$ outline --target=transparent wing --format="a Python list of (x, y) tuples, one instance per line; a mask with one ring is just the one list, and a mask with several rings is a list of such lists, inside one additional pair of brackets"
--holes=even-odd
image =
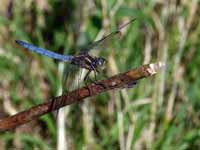
[(71, 61), (73, 58), (73, 56), (67, 55), (62, 55), (51, 51), (43, 48), (38, 47), (23, 41), (17, 40), (16, 39), (16, 43), (25, 48), (29, 50), (40, 54), (43, 55), (56, 59), (64, 61)]
[(80, 70), (82, 70), (79, 66), (71, 64), (67, 64), (66, 63), (65, 68), (63, 79), (63, 89), (67, 92), (71, 91), (75, 89), (79, 86), (76, 81), (77, 81), (77, 77), (78, 77), (81, 75), (79, 74)]
[(116, 41), (120, 38), (121, 34), (121, 30), (130, 24), (137, 19), (135, 18), (133, 19), (119, 27), (116, 31), (112, 32), (109, 34), (105, 36), (101, 39), (89, 45), (84, 48), (83, 47), (83, 51), (91, 51), (89, 50), (93, 49), (101, 50), (108, 46), (108, 43), (109, 45), (112, 41)]
[(94, 42), (91, 44), (87, 46), (82, 50), (85, 51), (90, 51), (92, 49), (101, 50), (107, 47), (109, 43), (112, 43), (110, 42), (120, 38), (121, 33), (120, 31), (116, 31), (114, 32), (113, 32), (99, 40)]
[[(76, 76), (79, 76), (79, 71), (82, 70), (79, 66), (68, 63), (67, 64), (66, 62), (65, 67), (62, 78), (62, 95), (66, 94), (73, 90), (80, 87), (78, 86), (80, 85), (78, 85), (80, 81), (76, 81)], [(59, 118), (58, 113), (60, 109), (57, 109), (55, 113), (56, 120), (57, 119)], [(63, 105), (65, 100), (64, 101), (64, 97), (57, 106), (61, 106)], [(54, 107), (54, 102), (52, 102), (52, 107)]]

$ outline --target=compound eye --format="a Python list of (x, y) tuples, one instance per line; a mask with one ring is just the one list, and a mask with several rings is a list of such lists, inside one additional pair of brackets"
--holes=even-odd
[(98, 64), (101, 66), (103, 66), (105, 61), (104, 59), (99, 59)]
[(100, 59), (98, 63), (101, 67), (102, 65), (102, 61)]

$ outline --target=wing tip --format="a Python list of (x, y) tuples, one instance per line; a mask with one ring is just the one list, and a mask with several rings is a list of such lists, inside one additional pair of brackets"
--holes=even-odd
[(135, 18), (133, 18), (126, 23), (122, 25), (117, 29), (120, 30), (125, 27), (127, 26), (136, 20), (137, 20), (136, 16)]

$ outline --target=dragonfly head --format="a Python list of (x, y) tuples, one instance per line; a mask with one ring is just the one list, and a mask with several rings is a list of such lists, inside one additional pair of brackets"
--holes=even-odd
[(96, 63), (97, 67), (103, 67), (105, 65), (106, 59), (102, 57), (98, 57), (97, 59), (96, 57)]

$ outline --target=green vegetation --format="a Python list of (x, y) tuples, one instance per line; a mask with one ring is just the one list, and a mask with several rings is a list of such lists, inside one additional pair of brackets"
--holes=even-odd
[[(16, 39), (23, 40), (59, 53), (70, 54), (77, 54), (79, 49), (92, 41), (96, 40), (116, 29), (120, 25), (133, 18), (137, 18), (136, 21), (123, 30), (121, 38), (114, 39), (105, 47), (101, 51), (91, 50), (92, 55), (103, 56), (108, 60), (104, 72), (107, 77), (147, 63), (161, 61), (166, 63), (166, 67), (155, 76), (142, 80), (133, 89), (116, 90), (93, 97), (80, 103), (65, 107), (56, 119), (55, 114), (49, 114), (9, 132), (0, 133), (1, 148), (8, 149), (54, 149), (59, 146), (71, 149), (106, 149), (110, 150), (117, 149), (126, 150), (130, 149), (181, 150), (200, 148), (200, 75), (200, 47), (199, 0), (164, 1), (142, 0), (99, 0), (93, 1), (69, 0), (49, 1), (19, 0), (15, 1), (9, 0), (1, 0), (0, 11), (0, 107), (0, 118), (10, 115), (46, 101), (51, 97), (59, 95), (64, 91), (76, 88), (78, 71), (66, 81), (72, 81), (72, 87), (62, 83), (70, 67), (66, 62), (64, 70), (63, 63), (25, 50), (14, 43)], [(66, 145), (62, 140), (61, 132), (67, 140)]]

